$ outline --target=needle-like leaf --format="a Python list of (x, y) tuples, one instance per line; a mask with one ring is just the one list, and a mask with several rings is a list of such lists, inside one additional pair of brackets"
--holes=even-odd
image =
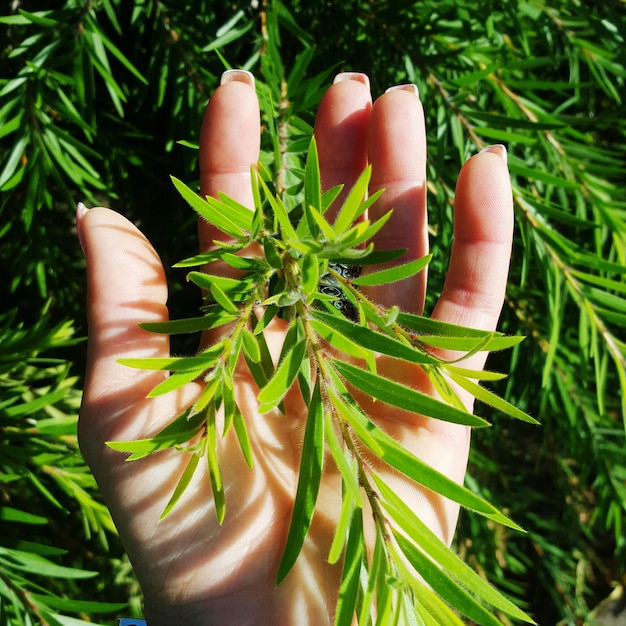
[(301, 340), (286, 354), (269, 383), (261, 390), (258, 396), (260, 413), (266, 413), (278, 405), (291, 386), (299, 370), (301, 361), (306, 352), (307, 346), (306, 340)]
[(407, 411), (455, 423), (476, 427), (490, 426), (488, 422), (470, 413), (451, 406), (433, 398), (429, 395), (360, 368), (334, 359), (333, 364), (339, 373), (351, 384), (372, 397)]
[(373, 273), (364, 275), (352, 281), (352, 283), (361, 286), (369, 286), (386, 284), (403, 280), (420, 272), (427, 266), (433, 255), (429, 255), (407, 263)]
[(324, 410), (319, 383), (319, 380), (313, 391), (308, 413), (302, 448), (297, 490), (293, 506), (291, 521), (285, 546), (278, 569), (277, 584), (281, 583), (294, 565), (303, 545), (312, 520), (322, 475), (324, 450)]

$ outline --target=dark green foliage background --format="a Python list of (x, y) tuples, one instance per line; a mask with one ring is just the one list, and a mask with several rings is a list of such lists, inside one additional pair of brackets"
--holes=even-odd
[[(306, 142), (297, 142), (298, 129), (311, 125), (320, 96), (338, 70), (360, 70), (370, 74), (374, 96), (396, 82), (418, 83), (428, 124), (432, 261), (429, 308), (440, 291), (452, 234), (451, 199), (460, 164), (485, 144), (503, 142), (509, 149), (517, 216), (517, 233), (507, 300), (500, 330), (529, 337), (520, 347), (493, 360), (494, 367), (511, 375), (498, 391), (542, 422), (539, 429), (484, 412), (495, 426), (476, 435), (468, 483), (530, 531), (522, 537), (463, 513), (457, 540), (460, 553), (494, 583), (511, 594), (541, 624), (582, 624), (595, 604), (626, 579), (624, 390), (625, 386), (626, 158), (626, 5), (620, 0), (599, 2), (519, 0), (476, 2), (466, 0), (303, 2), (175, 2), (103, 0), (14, 1), (0, 8), (0, 261), (4, 278), (0, 285), (0, 624), (64, 622), (60, 614), (103, 621), (102, 607), (31, 602), (36, 586), (72, 601), (132, 601), (127, 613), (141, 611), (138, 591), (94, 485), (78, 455), (74, 432), (85, 354), (84, 285), (84, 263), (73, 227), (76, 201), (112, 206), (140, 225), (168, 266), (194, 252), (193, 216), (170, 185), (169, 174), (192, 182), (197, 175), (194, 151), (175, 142), (196, 141), (202, 111), (226, 64), (252, 70), (275, 106), (264, 105), (264, 124), (278, 117), (279, 142), (264, 133), (265, 160), (277, 146), (282, 165), (298, 164)], [(40, 577), (17, 572), (5, 549), (43, 554), (57, 565), (100, 572), (97, 578)], [(170, 272), (172, 317), (194, 313), (199, 301), (178, 272)], [(281, 95), (281, 83), (299, 62), (309, 60), (305, 75)], [(38, 522), (8, 510), (41, 515)], [(9, 342), (20, 331), (23, 342)]]

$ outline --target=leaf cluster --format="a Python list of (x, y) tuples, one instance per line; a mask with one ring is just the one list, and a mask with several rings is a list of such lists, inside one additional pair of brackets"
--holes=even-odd
[[(500, 374), (463, 369), (462, 360), (477, 351), (500, 350), (519, 343), (521, 338), (457, 327), (375, 304), (367, 297), (364, 287), (399, 282), (424, 270), (430, 257), (401, 263), (404, 250), (377, 253), (371, 241), (389, 219), (389, 213), (370, 223), (366, 211), (383, 192), (366, 197), (372, 168), (366, 169), (346, 196), (331, 223), (326, 216), (342, 189), (341, 185), (322, 193), (316, 145), (313, 139), (305, 162), (303, 202), (290, 210), (274, 189), (269, 174), (260, 163), (258, 172), (252, 169), (254, 212), (224, 195), (202, 198), (176, 178), (174, 185), (199, 216), (228, 236), (228, 242), (214, 241), (214, 249), (181, 262), (182, 267), (208, 266), (207, 272), (190, 271), (187, 278), (203, 290), (206, 313), (199, 318), (141, 325), (147, 330), (166, 334), (210, 330), (220, 337), (192, 357), (122, 359), (121, 363), (137, 368), (169, 371), (171, 375), (150, 392), (151, 398), (175, 390), (195, 379), (205, 386), (198, 399), (152, 439), (108, 444), (127, 454), (130, 462), (172, 447), (189, 458), (162, 516), (169, 514), (193, 479), (200, 462), (209, 475), (218, 523), (224, 523), (227, 504), (218, 451), (218, 439), (234, 433), (249, 467), (254, 465), (244, 410), (240, 409), (235, 391), (237, 374), (244, 363), (258, 388), (258, 412), (286, 411), (284, 399), (291, 390), (299, 394), (307, 410), (298, 481), (289, 531), (277, 575), (277, 584), (284, 580), (299, 555), (312, 521), (328, 451), (341, 475), (341, 511), (328, 559), (332, 564), (342, 558), (344, 564), (337, 609), (336, 624), (367, 623), (374, 615), (380, 623), (460, 624), (448, 605), (480, 624), (502, 624), (492, 611), (498, 610), (525, 621), (533, 621), (481, 579), (432, 533), (385, 481), (381, 466), (396, 470), (419, 485), (492, 520), (520, 531), (519, 527), (483, 499), (424, 463), (392, 438), (363, 407), (355, 390), (378, 402), (416, 415), (476, 427), (489, 425), (466, 409), (451, 382), (514, 418), (537, 422), (474, 381), (500, 379)], [(380, 355), (423, 369), (441, 399), (404, 385), (378, 372)], [(275, 317), (287, 324), (280, 357), (273, 363), (265, 333)], [(376, 536), (371, 559), (366, 544), (367, 518), (362, 514), (366, 502), (373, 515)], [(372, 270), (357, 278), (336, 269), (339, 263), (370, 265)], [(242, 273), (235, 280), (210, 271), (218, 261)], [(434, 347), (452, 349), (458, 356), (448, 361), (438, 356)], [(397, 265), (376, 271), (376, 263), (399, 256)], [(323, 292), (324, 280), (333, 282), (336, 293)], [(355, 319), (345, 317), (348, 306)], [(298, 419), (287, 412), (286, 419)]]
[(95, 480), (78, 453), (76, 437), (76, 417), (80, 396), (76, 388), (76, 378), (69, 374), (69, 364), (61, 359), (41, 356), (42, 352), (70, 346), (76, 342), (71, 324), (67, 322), (52, 327), (46, 311), (36, 326), (25, 327), (16, 322), (16, 310), (0, 316), (0, 446), (2, 450), (0, 461), (0, 530), (0, 624), (28, 624), (45, 623), (65, 626), (84, 622), (71, 616), (108, 613), (122, 609), (126, 603), (107, 603), (78, 599), (67, 592), (73, 585), (95, 578), (99, 573), (84, 566), (82, 555), (78, 558), (54, 543), (60, 540), (65, 543), (65, 538), (53, 521), (62, 516), (67, 526), (76, 527), (87, 541), (93, 536), (102, 545), (107, 546), (107, 536), (115, 532), (109, 513), (96, 496)]

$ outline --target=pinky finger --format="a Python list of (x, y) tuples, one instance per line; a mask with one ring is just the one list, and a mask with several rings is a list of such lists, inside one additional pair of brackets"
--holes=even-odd
[(513, 230), (513, 205), (510, 179), (506, 162), (506, 148), (500, 144), (486, 148), (466, 162), (460, 173), (456, 191), (454, 217), (454, 236), (449, 269), (442, 293), (432, 315), (434, 319), (484, 330), (495, 330), (503, 305), (511, 253)]

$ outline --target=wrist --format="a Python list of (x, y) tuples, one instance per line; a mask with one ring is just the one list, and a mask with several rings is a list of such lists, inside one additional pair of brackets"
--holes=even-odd
[(333, 623), (332, 608), (335, 604), (334, 595), (322, 586), (310, 581), (305, 585), (302, 580), (288, 580), (276, 588), (273, 583), (255, 589), (247, 588), (224, 596), (216, 597), (197, 603), (171, 604), (164, 606), (162, 602), (145, 600), (144, 611), (148, 626), (215, 626), (257, 626), (261, 624), (271, 624), (275, 626), (286, 626), (296, 624), (303, 626), (327, 626)]

